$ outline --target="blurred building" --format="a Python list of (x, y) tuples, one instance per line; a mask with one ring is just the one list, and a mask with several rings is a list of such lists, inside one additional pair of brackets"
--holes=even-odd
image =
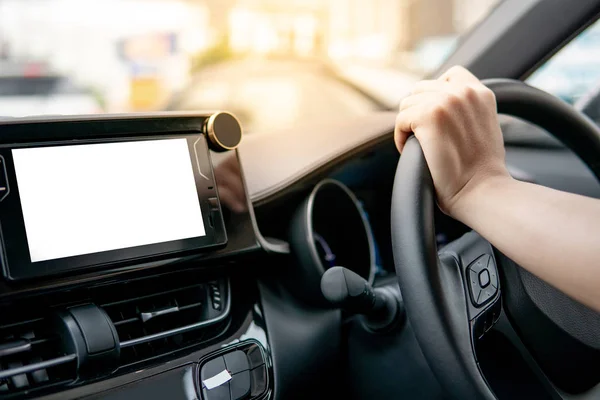
[(453, 1), (445, 0), (400, 0), (400, 11), (398, 39), (398, 45), (397, 49), (400, 51), (410, 51), (415, 49), (415, 46), (425, 39), (433, 37), (441, 37), (455, 34), (456, 30), (454, 23), (454, 16), (453, 11), (455, 6)]
[(234, 51), (240, 53), (250, 53), (301, 56), (312, 56), (321, 54), (322, 50), (326, 7), (327, 1), (319, 0), (238, 0), (231, 10), (229, 21), (229, 42)]
[[(189, 55), (205, 48), (208, 44), (208, 11), (202, 2), (186, 0), (112, 0), (92, 1), (70, 0), (0, 0), (0, 39), (9, 50), (5, 57), (23, 62), (41, 62), (49, 66), (53, 73), (69, 76), (81, 84), (91, 87), (102, 97), (108, 111), (121, 110), (154, 109), (172, 93), (184, 87), (189, 79)], [(154, 102), (142, 104), (138, 101), (150, 93)]]
[(454, 48), (459, 35), (481, 20), (499, 0), (328, 0), (329, 7), (327, 33), (329, 55), (333, 60), (366, 63), (387, 66), (400, 67), (422, 71), (433, 70)]
[(396, 49), (403, 34), (401, 25), (402, 17), (402, 0), (329, 0), (327, 36), (328, 44), (328, 55), (334, 59), (361, 60), (368, 62), (387, 62)]
[(415, 51), (423, 42), (432, 38), (443, 38), (455, 35), (454, 13), (455, 5), (453, 0), (329, 0), (329, 54), (333, 59), (365, 62), (383, 65), (409, 65), (414, 62), (405, 54)]
[(228, 35), (229, 27), (229, 19), (231, 11), (237, 3), (237, 0), (204, 0), (209, 16), (208, 23), (210, 30), (211, 41), (215, 42), (221, 39), (223, 35)]

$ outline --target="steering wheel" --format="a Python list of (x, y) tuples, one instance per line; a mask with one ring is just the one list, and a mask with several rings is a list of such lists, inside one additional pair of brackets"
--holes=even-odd
[[(521, 394), (529, 393), (529, 397), (600, 399), (600, 314), (578, 303), (521, 268), (490, 245), (483, 237), (472, 231), (437, 252), (434, 223), (435, 191), (431, 175), (418, 141), (412, 136), (406, 144), (398, 165), (394, 183), (391, 216), (393, 251), (396, 271), (409, 320), (428, 364), (447, 393), (458, 399), (501, 399), (509, 386), (520, 385)], [(483, 81), (495, 94), (499, 113), (515, 116), (544, 128), (577, 154), (600, 181), (600, 130), (591, 120), (568, 104), (547, 93), (515, 80), (496, 79)], [(483, 345), (486, 339), (497, 347), (493, 352)], [(504, 360), (514, 352), (519, 363)], [(486, 360), (487, 356), (500, 356), (503, 360)], [(523, 370), (529, 373), (533, 379), (525, 379)]]

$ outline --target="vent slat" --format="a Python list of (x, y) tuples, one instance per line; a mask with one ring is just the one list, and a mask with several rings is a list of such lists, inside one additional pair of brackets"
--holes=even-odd
[(200, 285), (190, 285), (190, 286), (169, 290), (165, 291), (157, 292), (151, 294), (115, 301), (99, 305), (103, 308), (108, 308), (116, 306), (133, 302), (140, 302), (149, 299), (184, 291), (191, 289), (194, 289), (200, 287)]
[(113, 322), (116, 328), (117, 327), (128, 324), (141, 321), (139, 317), (133, 317), (135, 318), (131, 318), (119, 321)]
[(182, 306), (179, 306), (179, 310), (182, 311), (188, 310), (193, 308), (200, 307), (204, 304), (200, 302), (196, 303), (194, 303)]
[(37, 323), (43, 322), (44, 318), (35, 318), (33, 319), (27, 320), (1, 325), (0, 326), (0, 337), (2, 334), (2, 332), (10, 330), (14, 330), (16, 327), (23, 326), (33, 325)]
[(4, 357), (24, 352), (31, 351), (32, 345), (30, 341), (23, 339), (19, 339), (11, 342), (0, 343), (0, 357)]
[(49, 360), (27, 365), (0, 371), (0, 379), (3, 379), (33, 372), (39, 370), (46, 369), (67, 363), (76, 360), (76, 355), (74, 354), (68, 355)]

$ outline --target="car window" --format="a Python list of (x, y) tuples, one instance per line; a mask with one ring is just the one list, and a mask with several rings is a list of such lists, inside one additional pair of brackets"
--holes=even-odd
[(236, 113), (249, 133), (276, 131), (309, 122), (351, 117), (394, 106), (414, 81), (437, 68), (453, 50), (459, 36), (483, 19), (499, 0), (85, 0), (0, 0), (0, 117), (60, 113), (125, 112), (170, 110), (177, 111), (226, 109)]
[(546, 91), (562, 99), (571, 104), (579, 104), (595, 92), (597, 92), (600, 84), (600, 21), (597, 21), (582, 32), (546, 62), (527, 79), (527, 83)]

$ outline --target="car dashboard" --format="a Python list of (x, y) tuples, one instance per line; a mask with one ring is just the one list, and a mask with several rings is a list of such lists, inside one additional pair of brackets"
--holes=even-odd
[[(11, 191), (0, 203), (0, 208), (12, 204), (11, 213), (0, 209), (3, 277), (0, 281), (0, 398), (105, 398), (110, 399), (153, 398), (224, 400), (282, 398), (383, 398), (401, 393), (408, 398), (445, 398), (417, 343), (409, 321), (400, 309), (398, 320), (390, 331), (374, 334), (362, 317), (326, 303), (319, 286), (325, 271), (338, 264), (346, 267), (369, 283), (401, 299), (394, 271), (389, 216), (393, 180), (399, 156), (393, 144), (394, 113), (381, 113), (339, 125), (282, 133), (299, 146), (282, 149), (274, 138), (251, 139), (237, 150), (230, 135), (214, 139), (216, 125), (227, 132), (236, 126), (215, 124), (214, 113), (161, 113), (155, 114), (7, 120), (0, 125), (0, 153), (3, 166), (8, 168), (1, 186)], [(38, 164), (38, 173), (49, 174), (69, 158), (69, 147), (141, 143), (164, 140), (156, 151), (166, 151), (168, 141), (178, 141), (191, 164), (191, 188), (205, 228), (203, 241), (175, 240), (177, 246), (138, 245), (128, 258), (111, 258), (128, 252), (107, 250), (92, 258), (82, 254), (59, 258), (37, 253), (33, 258), (24, 217), (27, 203), (12, 151), (62, 148), (66, 152), (55, 165)], [(505, 133), (509, 169), (521, 178), (560, 188), (563, 184), (579, 185), (597, 197), (599, 192), (582, 164), (563, 148), (519, 143)], [(463, 235), (469, 229), (438, 211), (435, 218), (438, 247)], [(125, 232), (129, 218), (143, 207), (133, 205), (117, 219), (101, 212), (112, 196), (100, 196), (91, 212)], [(151, 163), (169, 159), (151, 154), (137, 173), (149, 177), (154, 191), (162, 188)], [(543, 175), (535, 172), (557, 159), (563, 160), (562, 174)], [(151, 222), (161, 219), (161, 203), (149, 198)], [(345, 138), (343, 146), (322, 146), (325, 130), (330, 140)], [(98, 158), (101, 172), (107, 159), (118, 164), (118, 154)], [(46, 207), (51, 203), (43, 191), (32, 198)], [(80, 159), (78, 173), (94, 162), (92, 156)], [(56, 188), (57, 179), (45, 179), (38, 186)], [(124, 172), (112, 176), (113, 182), (134, 176)], [(136, 147), (133, 159), (140, 160), (145, 150)], [(44, 242), (64, 245), (48, 234)], [(59, 238), (68, 225), (61, 226), (53, 230)], [(386, 372), (393, 366), (394, 379)], [(538, 164), (529, 165), (533, 155)], [(112, 229), (111, 238), (120, 236)]]
[[(326, 268), (343, 264), (376, 286), (395, 286), (387, 212), (396, 155), (388, 133), (348, 159), (323, 164), (311, 178), (294, 181), (267, 200), (251, 202), (244, 165), (229, 132), (238, 132), (235, 123), (215, 119), (220, 113), (160, 113), (135, 115), (29, 118), (4, 121), (1, 126), (0, 153), (8, 195), (0, 202), (0, 220), (2, 227), (2, 278), (0, 284), (0, 398), (101, 398), (246, 399), (314, 397), (323, 398), (350, 393), (352, 386), (340, 386), (357, 365), (347, 365), (343, 349), (349, 329), (361, 321), (324, 301), (318, 284)], [(186, 234), (202, 240), (168, 237), (162, 243), (136, 242), (128, 248), (119, 248), (114, 240), (131, 236), (133, 216), (146, 215), (148, 220), (138, 237), (150, 236), (149, 230), (161, 228), (161, 218), (178, 219), (177, 229), (195, 219), (189, 204), (177, 203), (184, 194), (170, 200), (157, 192), (166, 187), (178, 191), (175, 174), (189, 174), (192, 192), (204, 231)], [(440, 392), (411, 334), (403, 341), (407, 360), (419, 359), (420, 367), (411, 370), (398, 383), (428, 382), (432, 392)], [(193, 172), (172, 171), (165, 163), (188, 158)], [(358, 345), (349, 357), (373, 354)], [(170, 147), (181, 147), (178, 157), (169, 156)], [(92, 247), (77, 248), (94, 238)], [(145, 195), (128, 191), (135, 186)], [(366, 176), (380, 177), (370, 183)], [(139, 189), (150, 184), (150, 192)]]

